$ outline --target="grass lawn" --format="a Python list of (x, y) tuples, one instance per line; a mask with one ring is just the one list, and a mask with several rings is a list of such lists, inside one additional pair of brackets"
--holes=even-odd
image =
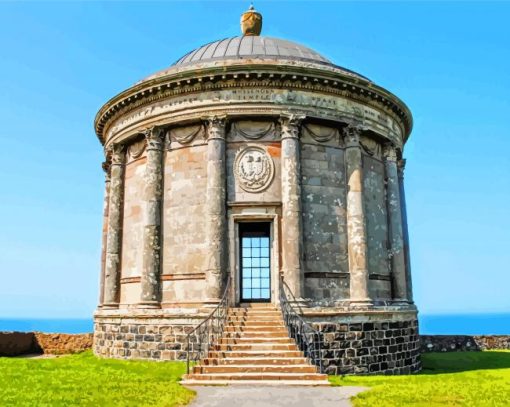
[(0, 405), (33, 406), (72, 406), (76, 405), (99, 406), (175, 406), (187, 404), (195, 396), (193, 392), (179, 385), (178, 381), (185, 370), (185, 364), (181, 362), (156, 362), (126, 361), (96, 358), (90, 351), (79, 354), (50, 359), (8, 358), (0, 358)]
[(331, 376), (330, 381), (336, 385), (351, 385), (372, 387), (369, 391), (362, 393), (353, 399), (354, 406), (358, 407), (383, 406), (390, 406), (394, 407), (403, 406), (510, 406), (510, 351), (486, 351), (477, 352), (431, 353), (422, 355), (423, 369), (421, 374), (410, 376), (344, 376)]

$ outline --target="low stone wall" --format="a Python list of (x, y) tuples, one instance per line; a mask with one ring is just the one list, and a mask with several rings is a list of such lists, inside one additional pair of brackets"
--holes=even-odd
[(0, 356), (14, 356), (33, 353), (41, 353), (35, 350), (34, 333), (30, 332), (29, 333), (23, 332), (0, 332)]
[(29, 354), (66, 354), (77, 353), (92, 348), (93, 338), (93, 334), (69, 334), (30, 332), (0, 332), (0, 356), (13, 356)]
[(42, 353), (47, 354), (65, 354), (78, 353), (92, 348), (93, 342), (93, 333), (83, 334), (62, 334), (56, 333), (54, 334), (34, 332), (36, 344)]
[(475, 351), (497, 349), (510, 349), (510, 335), (420, 335), (421, 345), (421, 352), (443, 352), (466, 351)]

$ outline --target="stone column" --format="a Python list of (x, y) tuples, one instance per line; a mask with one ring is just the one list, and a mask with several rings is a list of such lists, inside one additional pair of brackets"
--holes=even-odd
[(102, 238), (101, 261), (100, 285), (99, 306), (101, 307), (104, 301), (104, 289), (106, 254), (107, 237), (108, 229), (108, 219), (109, 201), (110, 179), (110, 169), (111, 163), (110, 161), (111, 157), (106, 157), (106, 161), (102, 163), (102, 168), (105, 174), (105, 189), (103, 207), (103, 217)]
[(154, 127), (145, 132), (146, 142), (145, 192), (143, 246), (143, 254), (141, 284), (141, 296), (139, 305), (143, 307), (160, 307), (160, 289), (159, 285), (161, 261), (161, 211), (163, 191), (163, 129)]
[(297, 299), (302, 299), (304, 294), (304, 275), (302, 269), (302, 254), (303, 248), (302, 225), (300, 153), (300, 125), (305, 116), (288, 115), (280, 117), (281, 131), (281, 184), (282, 216), (281, 220), (282, 234), (282, 271), (285, 282)]
[(120, 274), (122, 239), (122, 225), (124, 185), (125, 149), (123, 145), (115, 144), (112, 150), (112, 159), (110, 171), (110, 191), (108, 209), (108, 227), (106, 249), (104, 295), (103, 308), (117, 308), (119, 303), (120, 291)]
[(405, 194), (404, 181), (404, 173), (406, 162), (405, 158), (397, 161), (398, 176), (399, 182), (399, 189), (400, 199), (402, 218), (402, 222), (403, 240), (404, 246), (405, 266), (406, 272), (407, 294), (406, 299), (411, 303), (413, 303), (413, 295), (411, 273), (410, 248), (409, 241), (408, 225), (407, 216), (407, 211)]
[(350, 301), (355, 302), (362, 303), (371, 301), (368, 286), (369, 278), (367, 264), (367, 246), (366, 223), (363, 199), (363, 168), (362, 155), (360, 143), (360, 136), (362, 128), (358, 126), (349, 125), (344, 131), (345, 142), (346, 146), (345, 157), (347, 188), (347, 224), (348, 252), (350, 279)]
[(388, 144), (383, 149), (386, 177), (386, 193), (388, 217), (389, 247), (389, 255), (391, 263), (393, 290), (393, 301), (407, 301), (407, 289), (405, 263), (403, 240), (402, 219), (398, 177), (397, 166), (397, 156), (395, 146)]
[(214, 117), (207, 120), (207, 184), (205, 200), (205, 228), (207, 249), (206, 250), (206, 276), (207, 296), (209, 300), (217, 300), (221, 298), (223, 287), (223, 277), (226, 272), (226, 178), (225, 139), (226, 117)]

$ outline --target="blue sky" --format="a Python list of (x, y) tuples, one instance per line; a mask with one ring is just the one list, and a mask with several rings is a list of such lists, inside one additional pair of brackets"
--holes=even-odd
[[(245, 1), (217, 2), (186, 2), (0, 2), (0, 317), (89, 317), (97, 304), (103, 183), (101, 148), (92, 128), (93, 117), (103, 103), (141, 78), (167, 66), (193, 48), (210, 41), (239, 33), (239, 16), (250, 4)], [(510, 311), (510, 155), (510, 100), (510, 36), (508, 28), (510, 2), (298, 2), (256, 1), (255, 5), (264, 15), (263, 34), (294, 40), (314, 48), (342, 66), (358, 71), (401, 97), (413, 111), (416, 126), (404, 152), (408, 160), (406, 180), (415, 299), (423, 314)]]

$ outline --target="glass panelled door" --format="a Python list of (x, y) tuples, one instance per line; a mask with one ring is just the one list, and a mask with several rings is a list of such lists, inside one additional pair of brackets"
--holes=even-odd
[(270, 287), (270, 223), (265, 222), (263, 223), (239, 223), (240, 235), (240, 266), (241, 274), (240, 278), (241, 288), (241, 302), (268, 302), (271, 300)]

